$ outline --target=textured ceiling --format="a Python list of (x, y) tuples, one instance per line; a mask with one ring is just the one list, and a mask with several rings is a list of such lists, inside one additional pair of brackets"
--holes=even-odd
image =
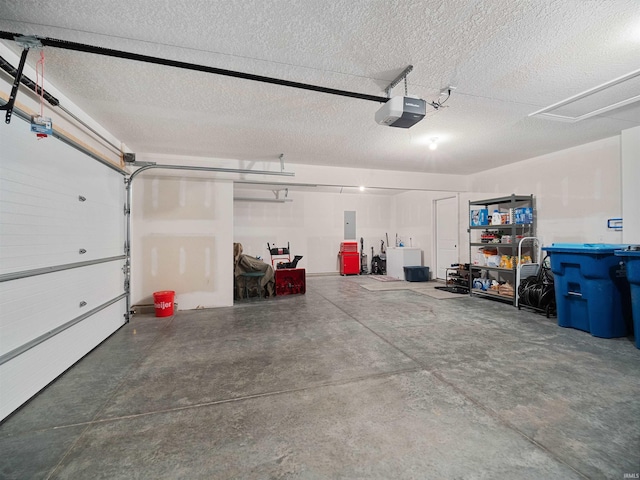
[[(408, 91), (429, 101), (436, 99), (442, 86), (457, 86), (445, 109), (430, 112), (428, 117), (409, 130), (379, 126), (373, 119), (379, 103), (75, 52), (46, 48), (47, 76), (62, 92), (136, 152), (262, 160), (275, 159), (284, 152), (286, 162), (456, 174), (471, 173), (607, 137), (640, 124), (640, 103), (574, 124), (527, 116), (532, 112), (640, 68), (640, 0), (460, 0), (432, 1), (346, 0), (315, 2), (309, 0), (216, 2), (176, 0), (52, 1), (3, 0), (0, 4), (0, 30), (39, 35), (373, 95), (382, 95), (387, 84), (410, 63), (415, 68), (408, 78)], [(426, 149), (427, 138), (438, 136), (442, 142), (434, 153)], [(394, 89), (394, 95), (405, 93), (402, 84)]]

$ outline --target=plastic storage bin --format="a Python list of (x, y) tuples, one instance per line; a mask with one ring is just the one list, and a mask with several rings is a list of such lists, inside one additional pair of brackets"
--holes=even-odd
[(589, 332), (596, 337), (609, 338), (626, 336), (628, 332), (627, 324), (630, 320), (630, 312), (629, 285), (621, 262), (614, 252), (625, 245), (607, 244), (582, 244), (562, 243), (542, 248), (550, 253), (551, 269), (554, 275), (558, 322), (559, 326), (575, 328)]
[(424, 282), (429, 281), (429, 267), (419, 266), (404, 266), (403, 268), (404, 270), (405, 280), (411, 282)]
[(633, 326), (635, 337), (635, 344), (636, 348), (640, 349), (640, 245), (633, 246), (628, 249), (615, 251), (615, 254), (625, 261), (627, 278), (630, 284), (630, 290), (631, 306), (633, 321)]

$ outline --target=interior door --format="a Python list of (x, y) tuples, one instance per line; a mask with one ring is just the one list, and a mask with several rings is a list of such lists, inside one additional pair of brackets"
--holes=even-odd
[(436, 222), (436, 278), (441, 279), (446, 279), (446, 268), (459, 262), (458, 239), (459, 232), (458, 203), (458, 199), (456, 196), (435, 200)]

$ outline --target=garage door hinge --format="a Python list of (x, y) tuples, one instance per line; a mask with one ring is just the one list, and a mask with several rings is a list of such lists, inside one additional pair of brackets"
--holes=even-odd
[(124, 208), (124, 210), (123, 208), (124, 214), (125, 216), (130, 214), (130, 210), (125, 203)]

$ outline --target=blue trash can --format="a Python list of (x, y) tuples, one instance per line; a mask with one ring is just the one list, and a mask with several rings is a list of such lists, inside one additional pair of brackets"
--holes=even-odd
[(640, 245), (636, 245), (623, 250), (619, 250), (614, 253), (618, 256), (622, 257), (625, 263), (627, 278), (630, 284), (631, 307), (633, 320), (633, 328), (635, 336), (635, 344), (636, 348), (640, 349)]
[(593, 244), (555, 243), (551, 246), (542, 249), (550, 253), (551, 267), (554, 277), (558, 322), (559, 326), (574, 328), (589, 332), (596, 337), (609, 338), (626, 336), (631, 319), (631, 305), (629, 291), (629, 284), (626, 278), (624, 266), (614, 252), (627, 246), (615, 244)]

